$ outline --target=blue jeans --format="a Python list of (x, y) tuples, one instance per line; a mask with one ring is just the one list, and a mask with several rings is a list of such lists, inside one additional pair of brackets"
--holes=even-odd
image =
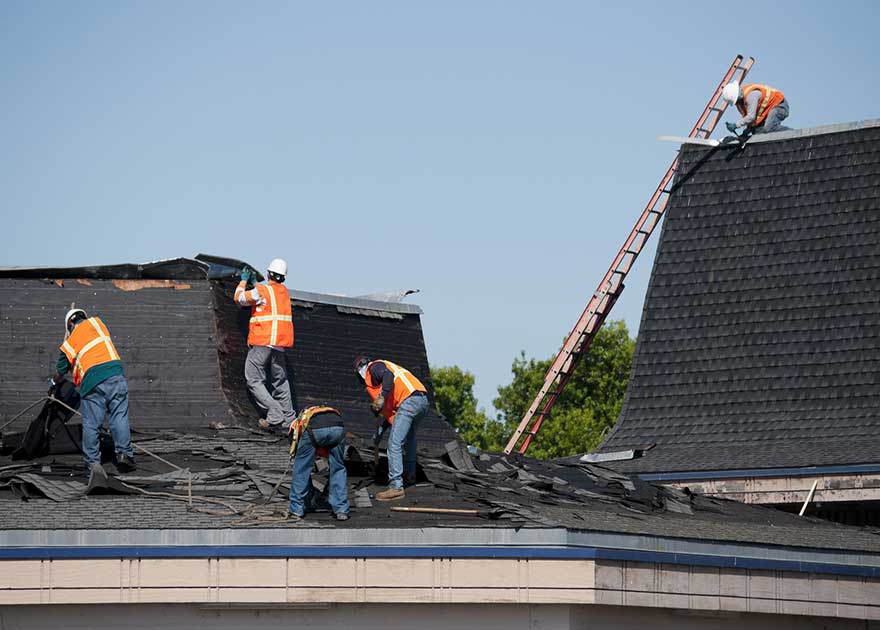
[(116, 452), (133, 457), (128, 414), (128, 386), (124, 375), (115, 375), (100, 383), (85, 397), (81, 401), (81, 410), (83, 418), (83, 431), (82, 444), (87, 468), (91, 463), (100, 463), (99, 432), (105, 416), (108, 415), (108, 421)]
[[(416, 471), (417, 456), (416, 433), (419, 424), (429, 411), (427, 396), (411, 395), (402, 402), (397, 411), (389, 434), (387, 451), (389, 471), (389, 488), (403, 488), (403, 474), (414, 475)], [(403, 457), (404, 446), (406, 458), (405, 463)]]
[[(329, 463), (330, 467), (329, 484), (329, 502), (335, 514), (347, 514), (350, 510), (347, 494), (347, 472), (344, 461), (345, 443), (344, 428), (340, 426), (311, 429), (318, 447), (329, 448)], [(315, 447), (307, 430), (300, 439), (293, 464), (289, 508), (291, 513), (303, 516), (310, 501), (312, 492), (311, 475), (315, 457)]]
[(762, 125), (759, 126), (754, 129), (754, 134), (771, 133), (775, 131), (782, 131), (788, 129), (780, 124), (789, 116), (789, 106), (786, 100), (784, 100), (769, 111)]

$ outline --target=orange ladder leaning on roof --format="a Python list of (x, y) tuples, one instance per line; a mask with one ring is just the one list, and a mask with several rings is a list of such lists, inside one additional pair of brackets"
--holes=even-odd
[[(580, 359), (587, 351), (592, 341), (623, 289), (623, 281), (665, 211), (671, 191), (669, 187), (678, 165), (677, 155), (635, 225), (546, 374), (544, 383), (505, 448), (504, 453), (511, 453), (524, 436), (518, 452), (525, 453), (529, 445), (569, 380)], [(728, 106), (722, 98), (722, 87), (735, 78), (742, 82), (754, 62), (754, 57), (744, 61), (742, 56), (738, 55), (731, 64), (688, 137), (708, 139)]]

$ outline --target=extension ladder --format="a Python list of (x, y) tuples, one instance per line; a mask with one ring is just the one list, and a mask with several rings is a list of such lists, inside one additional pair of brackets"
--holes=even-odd
[[(624, 288), (623, 282), (637, 257), (663, 215), (671, 192), (670, 185), (679, 162), (677, 154), (629, 235), (546, 374), (544, 383), (504, 449), (504, 453), (511, 453), (525, 434), (518, 452), (525, 452), (571, 377), (579, 361), (588, 349), (593, 339)], [(688, 137), (708, 139), (728, 106), (721, 96), (724, 85), (736, 78), (741, 84), (754, 62), (754, 57), (744, 61), (742, 56), (738, 55), (731, 64)]]

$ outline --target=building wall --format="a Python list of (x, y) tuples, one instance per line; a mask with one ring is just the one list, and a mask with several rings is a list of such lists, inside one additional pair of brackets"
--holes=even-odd
[(323, 630), (342, 628), (353, 630), (386, 630), (390, 628), (417, 628), (427, 630), (459, 630), (473, 628), (484, 630), (601, 630), (634, 629), (738, 630), (745, 625), (754, 630), (869, 630), (880, 627), (880, 622), (789, 616), (731, 613), (697, 613), (630, 607), (566, 605), (406, 604), (339, 604), (274, 607), (267, 606), (117, 605), (16, 606), (0, 608), (0, 627), (4, 630), (32, 630), (61, 627), (71, 630), (113, 628), (123, 630), (180, 630), (198, 628), (217, 630), (249, 628), (276, 629), (319, 628)]
[(326, 606), (348, 604), (497, 604), (612, 605), (626, 610), (633, 607), (687, 611), (696, 615), (761, 614), (880, 620), (880, 579), (784, 571), (579, 559), (354, 558), (147, 558), (131, 559), (0, 560), (0, 611), (6, 605), (126, 604), (135, 607), (153, 603), (227, 607)]

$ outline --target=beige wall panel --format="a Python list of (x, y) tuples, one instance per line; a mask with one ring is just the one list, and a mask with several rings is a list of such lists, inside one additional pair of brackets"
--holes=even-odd
[(365, 573), (365, 584), (369, 586), (394, 587), (416, 587), (429, 588), (434, 586), (434, 565), (440, 563), (440, 560), (424, 559), (371, 559), (366, 562)]
[(866, 603), (864, 593), (862, 578), (858, 577), (838, 576), (838, 602), (846, 604), (862, 604)]
[(656, 606), (666, 608), (674, 608), (687, 609), (689, 606), (689, 595), (685, 594), (668, 593), (663, 592), (656, 594), (655, 603)]
[(837, 607), (837, 616), (859, 619), (864, 619), (866, 616), (866, 607), (862, 605), (840, 604), (840, 602)]
[(835, 617), (837, 614), (837, 605), (833, 599), (830, 601), (813, 601), (809, 602), (809, 614), (811, 615), (823, 617)]
[(121, 566), (123, 561), (119, 560), (52, 560), (51, 565), (51, 580), (53, 588), (89, 586), (96, 588), (121, 588)]
[(650, 607), (656, 606), (656, 594), (653, 592), (627, 591), (629, 590), (623, 592), (623, 603), (627, 606)]
[(780, 603), (775, 599), (768, 599), (756, 598), (752, 596), (748, 599), (749, 611), (752, 612), (774, 614), (780, 612), (778, 604)]
[(596, 564), (596, 587), (602, 589), (622, 590), (623, 586), (623, 563), (619, 562), (602, 560)]
[(720, 569), (713, 567), (702, 567), (696, 566), (690, 568), (690, 593), (697, 595), (720, 595)]
[(756, 598), (777, 599), (777, 577), (775, 571), (749, 570), (749, 579), (748, 592), (750, 598)]
[(625, 564), (624, 574), (625, 584), (625, 590), (630, 591), (652, 592), (656, 590), (656, 586), (655, 578), (657, 577), (655, 569), (656, 565), (649, 563), (628, 563)]
[(170, 604), (179, 603), (197, 603), (201, 604), (213, 601), (212, 595), (214, 591), (211, 591), (207, 588), (139, 588), (131, 591), (131, 601), (144, 604), (159, 603), (166, 603)]
[(720, 572), (719, 593), (724, 596), (742, 598), (746, 598), (748, 594), (749, 577), (747, 571), (739, 570), (725, 569)]
[(121, 603), (121, 590), (110, 588), (85, 588), (81, 589), (52, 589), (49, 601), (53, 604), (112, 604)]
[(595, 600), (595, 603), (600, 604), (616, 606), (622, 606), (624, 602), (623, 594), (623, 590), (603, 590), (597, 589), (594, 596)]
[(357, 584), (357, 560), (349, 558), (334, 558), (322, 559), (300, 558), (290, 558), (288, 562), (287, 576), (289, 586), (304, 587), (331, 587), (348, 586)]
[(690, 583), (690, 572), (688, 567), (679, 565), (661, 564), (658, 565), (659, 575), (659, 590), (664, 593), (675, 593), (684, 594), (689, 593)]
[[(23, 589), (19, 590), (0, 590), (0, 605), (29, 604), (37, 604), (41, 603), (41, 591), (38, 589)], [(44, 596), (48, 597), (48, 593)]]
[(781, 613), (788, 615), (807, 615), (811, 614), (811, 604), (809, 601), (787, 600), (783, 600), (781, 603)]
[(528, 567), (529, 585), (535, 587), (546, 586), (556, 588), (571, 588), (575, 589), (592, 588), (595, 584), (596, 563), (591, 560), (529, 560)]
[(286, 586), (287, 574), (287, 559), (253, 559), (233, 558), (219, 560), (219, 586), (272, 587), (281, 587)]
[(35, 588), (39, 589), (41, 585), (41, 561), (37, 560), (16, 561), (14, 560), (2, 560), (0, 563), (0, 589), (7, 588)]
[(880, 620), (880, 600), (871, 600), (876, 605), (865, 605), (865, 618), (871, 620)]
[(453, 589), (447, 594), (448, 600), (453, 603), (487, 603), (502, 604), (527, 603), (527, 594), (524, 589), (520, 590), (515, 588), (509, 589), (469, 588), (467, 589)]
[(595, 592), (591, 589), (561, 588), (532, 588), (528, 590), (528, 603), (537, 604), (591, 604), (595, 603)]
[(519, 572), (518, 561), (505, 559), (500, 560), (456, 559), (451, 561), (450, 575), (451, 585), (458, 587), (496, 587), (517, 588), (519, 580)]
[(749, 603), (746, 598), (736, 597), (731, 597), (723, 595), (719, 597), (719, 608), (721, 611), (742, 612), (747, 612), (749, 609)]
[(210, 583), (209, 559), (144, 559), (139, 561), (132, 561), (139, 564), (139, 586), (144, 587), (183, 587), (187, 588), (200, 587), (207, 587)]
[(285, 603), (287, 589), (283, 587), (277, 588), (268, 588), (251, 587), (237, 588), (221, 587), (218, 592), (216, 601), (223, 603)]
[(353, 587), (326, 587), (322, 588), (314, 587), (297, 587), (287, 589), (286, 599), (289, 603), (310, 603), (315, 602), (338, 603), (355, 603), (364, 601), (365, 595), (363, 589), (357, 589)]
[(810, 590), (809, 599), (814, 602), (837, 602), (837, 580), (836, 576), (813, 574), (810, 580)]

